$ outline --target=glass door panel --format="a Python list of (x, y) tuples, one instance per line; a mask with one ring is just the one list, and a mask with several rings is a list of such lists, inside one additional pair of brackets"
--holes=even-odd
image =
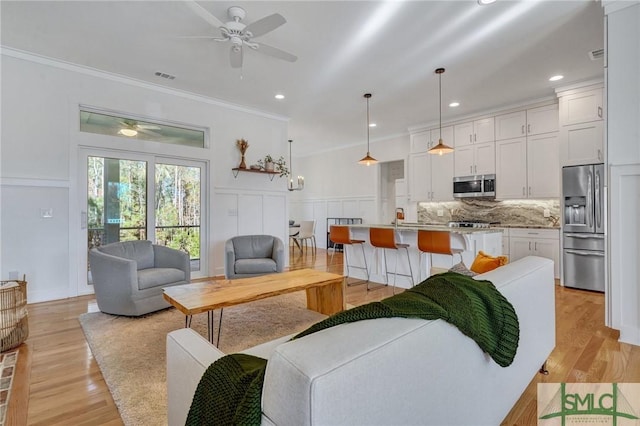
[(87, 161), (87, 219), (88, 249), (98, 246), (120, 241), (137, 240), (147, 239), (146, 219), (147, 213), (147, 162), (92, 156), (88, 156)]
[(200, 270), (201, 248), (201, 167), (156, 163), (155, 170), (155, 243), (187, 252), (190, 256), (192, 272)]

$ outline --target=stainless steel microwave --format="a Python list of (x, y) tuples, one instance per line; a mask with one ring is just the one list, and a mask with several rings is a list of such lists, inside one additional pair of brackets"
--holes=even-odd
[(453, 192), (454, 198), (470, 198), (474, 197), (479, 198), (495, 198), (496, 178), (496, 174), (488, 174), (486, 175), (481, 175), (458, 177), (454, 177), (453, 182)]

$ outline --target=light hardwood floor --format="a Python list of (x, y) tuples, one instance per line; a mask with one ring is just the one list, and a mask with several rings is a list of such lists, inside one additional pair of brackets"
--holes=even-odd
[[(97, 309), (92, 295), (63, 300), (29, 305), (30, 336), (20, 349), (18, 374), (15, 379), (14, 393), (10, 402), (8, 425), (122, 425), (117, 409), (85, 339), (77, 318), (79, 314)], [(568, 289), (556, 286), (557, 345), (547, 363), (550, 374), (546, 376), (537, 374), (503, 423), (509, 425), (536, 425), (536, 386), (538, 382), (640, 382), (640, 347), (619, 343), (617, 332), (604, 326), (604, 297), (600, 294)], [(311, 252), (301, 255), (298, 250), (291, 252), (291, 269), (312, 268), (338, 273), (342, 272), (342, 256), (338, 252), (330, 265), (330, 256), (321, 248), (314, 257)], [(346, 298), (349, 304), (358, 305), (382, 299), (392, 294), (391, 287), (383, 287), (367, 292), (364, 285), (347, 287)]]

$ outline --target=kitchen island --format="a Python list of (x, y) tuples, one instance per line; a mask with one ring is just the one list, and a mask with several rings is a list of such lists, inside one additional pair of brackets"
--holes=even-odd
[[(433, 264), (431, 264), (429, 255), (420, 252), (417, 247), (417, 236), (418, 230), (429, 230), (449, 232), (451, 237), (451, 247), (455, 249), (462, 249), (462, 258), (466, 266), (470, 267), (479, 251), (496, 256), (502, 254), (502, 230), (494, 228), (453, 228), (441, 225), (429, 225), (414, 223), (397, 225), (366, 224), (348, 225), (351, 230), (352, 238), (358, 240), (364, 240), (364, 253), (370, 276), (370, 281), (377, 283), (386, 283), (384, 258), (381, 249), (375, 250), (369, 242), (369, 228), (386, 228), (395, 229), (396, 243), (409, 244), (409, 257), (414, 280), (416, 284), (427, 278), (432, 268), (441, 269), (448, 269), (460, 260), (459, 255), (453, 256), (432, 254)], [(403, 288), (411, 288), (411, 281), (409, 277), (410, 270), (404, 250), (386, 250), (388, 270), (393, 272), (397, 259), (398, 274), (406, 274), (407, 276), (397, 275), (396, 280), (396, 286)], [(364, 267), (365, 263), (362, 252), (359, 247), (346, 246), (347, 254), (351, 266)], [(344, 274), (354, 278), (367, 279), (364, 269), (350, 268), (348, 272), (345, 262)], [(389, 274), (389, 284), (393, 284), (393, 275)]]

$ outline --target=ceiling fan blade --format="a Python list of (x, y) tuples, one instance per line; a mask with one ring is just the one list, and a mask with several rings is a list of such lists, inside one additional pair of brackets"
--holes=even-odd
[(195, 1), (193, 0), (183, 0), (184, 4), (188, 7), (195, 13), (211, 25), (217, 28), (223, 26), (224, 23)]
[(230, 59), (231, 67), (234, 68), (241, 68), (243, 63), (243, 51), (242, 47), (238, 46), (232, 46), (230, 50)]
[(276, 57), (276, 58), (291, 62), (295, 62), (297, 60), (297, 56), (294, 55), (280, 49), (261, 43), (255, 42), (258, 46), (257, 51), (270, 56)]
[(244, 30), (244, 32), (251, 32), (253, 37), (257, 37), (267, 33), (273, 30), (286, 23), (286, 19), (281, 15), (276, 13), (263, 18), (256, 21), (248, 25)]

